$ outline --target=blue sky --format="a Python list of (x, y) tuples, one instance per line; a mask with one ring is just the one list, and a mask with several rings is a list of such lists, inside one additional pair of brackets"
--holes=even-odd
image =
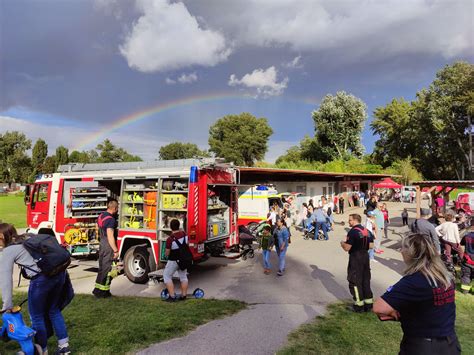
[[(61, 144), (72, 148), (121, 117), (152, 107), (189, 98), (216, 95), (221, 98), (180, 106), (145, 118), (108, 134), (113, 142), (146, 159), (154, 159), (160, 146), (175, 141), (192, 142), (207, 149), (208, 127), (225, 114), (248, 112), (268, 119), (274, 130), (266, 160), (271, 162), (306, 134), (314, 135), (311, 113), (325, 95), (344, 90), (362, 99), (367, 105), (369, 118), (361, 139), (367, 151), (371, 152), (375, 140), (368, 127), (374, 109), (397, 97), (413, 100), (417, 91), (429, 85), (440, 68), (457, 60), (474, 61), (474, 2), (467, 0), (452, 1), (420, 0), (403, 1), (255, 0), (225, 1), (220, 0), (180, 1), (154, 0), (47, 0), (41, 1), (5, 0), (0, 3), (0, 131), (21, 130), (32, 139), (45, 138), (51, 150)], [(94, 142), (83, 148), (93, 148), (98, 142)]]

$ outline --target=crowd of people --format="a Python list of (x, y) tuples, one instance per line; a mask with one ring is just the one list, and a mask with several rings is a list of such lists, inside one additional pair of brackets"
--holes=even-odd
[[(382, 239), (388, 238), (388, 227), (391, 222), (386, 203), (379, 202), (377, 194), (361, 194), (346, 196), (356, 206), (363, 207), (365, 218), (356, 213), (350, 214), (348, 220), (349, 230), (344, 240), (340, 242), (342, 248), (349, 256), (347, 275), (350, 293), (353, 299), (352, 310), (356, 313), (374, 311), (382, 321), (391, 320), (400, 321), (404, 334), (400, 347), (400, 354), (430, 353), (435, 354), (457, 354), (461, 351), (454, 328), (455, 314), (454, 255), (461, 265), (461, 291), (469, 294), (474, 276), (474, 221), (461, 211), (456, 216), (451, 211), (445, 212), (442, 224), (437, 209), (434, 214), (431, 209), (421, 209), (421, 216), (410, 225), (410, 234), (402, 240), (401, 254), (406, 265), (403, 277), (374, 302), (371, 286), (371, 262), (376, 263), (375, 255), (384, 253), (381, 243)], [(22, 266), (25, 276), (31, 279), (28, 294), (28, 305), (36, 342), (45, 354), (48, 339), (54, 332), (58, 340), (58, 354), (70, 354), (68, 333), (61, 311), (64, 306), (61, 292), (70, 281), (65, 270), (51, 275), (45, 275), (23, 244), (25, 236), (19, 236), (12, 225), (4, 223), (0, 225), (0, 285), (3, 303), (2, 312), (13, 309), (12, 294), (13, 290), (12, 277), (14, 264)], [(284, 276), (286, 269), (286, 256), (291, 240), (291, 226), (306, 228), (317, 241), (321, 230), (323, 240), (329, 240), (329, 232), (334, 229), (334, 213), (344, 214), (344, 195), (339, 195), (329, 199), (324, 196), (316, 203), (311, 200), (302, 204), (297, 214), (290, 201), (275, 202), (271, 207), (266, 220), (257, 230), (263, 261), (263, 272), (267, 275), (272, 274), (271, 255), (274, 249), (278, 259), (277, 276)], [(112, 279), (112, 263), (118, 256), (116, 237), (117, 224), (114, 216), (117, 212), (118, 201), (110, 200), (106, 211), (99, 218), (99, 229), (101, 240), (99, 255), (99, 269), (93, 293), (97, 298), (109, 298)], [(165, 255), (169, 258), (164, 271), (164, 281), (169, 293), (167, 301), (172, 302), (186, 299), (188, 285), (187, 270), (180, 261), (182, 245), (188, 245), (188, 238), (177, 219), (170, 222), (172, 232), (166, 242)], [(177, 271), (181, 285), (181, 295), (177, 295), (173, 283), (173, 276)], [(406, 207), (401, 214), (403, 226), (408, 226), (408, 213)], [(461, 238), (459, 231), (460, 225), (470, 227), (469, 232)]]

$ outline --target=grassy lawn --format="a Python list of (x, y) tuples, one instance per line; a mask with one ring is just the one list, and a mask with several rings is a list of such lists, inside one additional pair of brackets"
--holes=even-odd
[[(226, 301), (207, 299), (196, 300), (192, 299), (182, 302), (170, 304), (155, 298), (121, 297), (97, 300), (93, 296), (83, 295), (76, 295), (73, 301), (63, 312), (68, 328), (72, 350), (76, 354), (122, 354), (143, 348), (155, 343), (184, 335), (198, 326), (215, 319), (233, 314), (245, 308), (245, 304), (237, 301)], [(0, 354), (13, 354), (20, 349), (17, 344), (12, 342), (4, 343), (0, 341)], [(49, 344), (49, 353), (54, 353), (57, 345), (56, 338), (52, 337)], [(25, 298), (27, 294), (16, 294), (15, 299), (16, 305)], [(24, 306), (23, 315), (25, 320), (30, 319)]]
[(22, 228), (26, 227), (26, 207), (23, 200), (23, 196), (18, 196), (9, 194), (4, 196), (0, 194), (0, 219), (4, 223), (9, 223), (13, 224), (17, 228)]
[[(398, 354), (402, 333), (399, 322), (382, 322), (372, 313), (356, 314), (346, 309), (347, 305), (339, 303), (329, 306), (327, 316), (318, 317), (311, 323), (303, 325), (289, 335), (289, 342), (287, 346), (280, 350), (278, 354), (382, 354)], [(474, 314), (474, 295), (464, 295), (458, 292), (456, 296), (457, 313), (456, 330), (463, 352), (467, 354), (474, 354), (474, 339), (472, 335), (472, 314)]]

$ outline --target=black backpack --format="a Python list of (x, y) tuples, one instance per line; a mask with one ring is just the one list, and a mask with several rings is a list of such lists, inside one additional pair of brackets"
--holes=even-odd
[(55, 236), (41, 234), (30, 237), (22, 243), (24, 247), (29, 253), (32, 256), (41, 272), (47, 276), (53, 276), (65, 271), (71, 262), (71, 257), (69, 252), (59, 244)]
[(193, 262), (193, 257), (188, 245), (185, 240), (186, 237), (184, 237), (184, 242), (180, 243), (178, 239), (174, 240), (178, 246), (177, 256), (177, 260), (176, 260), (178, 265), (181, 270), (185, 270), (192, 266)]

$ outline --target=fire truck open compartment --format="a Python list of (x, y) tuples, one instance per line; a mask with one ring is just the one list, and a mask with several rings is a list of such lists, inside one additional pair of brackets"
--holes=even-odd
[[(29, 197), (33, 201), (28, 206), (28, 227), (33, 234), (47, 230), (67, 245), (73, 256), (85, 256), (97, 253), (99, 246), (98, 216), (107, 209), (107, 203), (112, 197), (119, 202), (117, 237), (117, 243), (127, 277), (133, 282), (142, 283), (148, 281), (148, 273), (163, 265), (167, 259), (165, 255), (165, 242), (171, 233), (170, 222), (176, 218), (180, 223), (180, 228), (188, 234), (190, 248), (195, 262), (205, 261), (210, 255), (222, 255), (223, 249), (231, 248), (238, 243), (236, 230), (237, 210), (236, 168), (215, 158), (167, 161), (91, 164), (71, 164), (60, 166), (57, 173), (39, 176)], [(43, 191), (45, 198), (37, 202), (32, 198), (37, 191)]]

